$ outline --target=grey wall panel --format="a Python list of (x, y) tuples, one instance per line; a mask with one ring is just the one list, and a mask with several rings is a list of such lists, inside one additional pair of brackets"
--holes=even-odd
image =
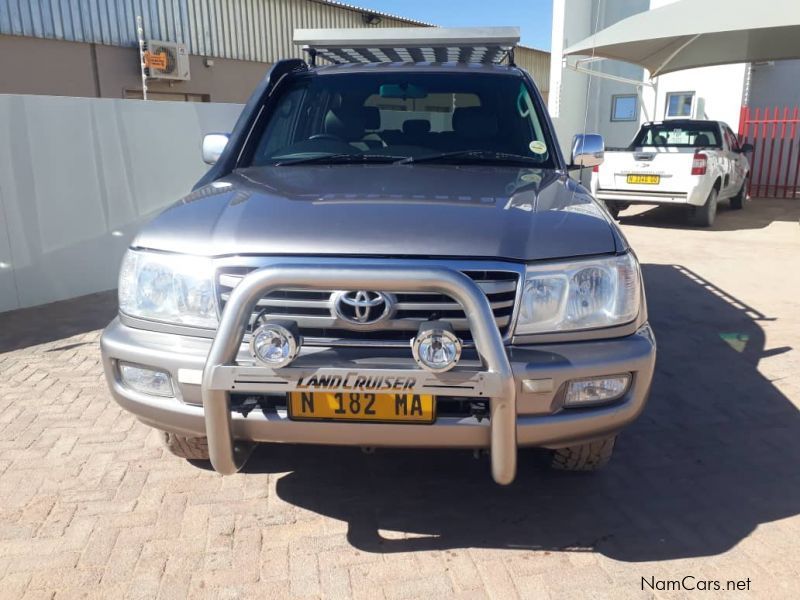
[(20, 101), (11, 96), (0, 96), (0, 259), (4, 264), (0, 272), (0, 310), (9, 310), (20, 306), (17, 292), (15, 266), (18, 260), (23, 263), (24, 257), (15, 255), (12, 246), (11, 234), (20, 221), (19, 215), (20, 207), (26, 200), (20, 198), (19, 181), (30, 181), (29, 168), (17, 173), (15, 169), (15, 156), (27, 151), (26, 147), (27, 137), (20, 137), (19, 128), (16, 121), (21, 117), (20, 113), (24, 111)]
[[(0, 312), (14, 309), (19, 307), (19, 301), (16, 289), (16, 282), (14, 272), (12, 268), (13, 262), (9, 237), (8, 238), (9, 229), (4, 206), (4, 186), (0, 184)], [(0, 125), (0, 130), (2, 130), (2, 125)]]
[(773, 111), (775, 106), (779, 106), (782, 112), (784, 106), (789, 105), (793, 107), (800, 97), (800, 60), (784, 60), (764, 63), (757, 63), (752, 66), (748, 104), (752, 108), (760, 108), (762, 112), (767, 106)]
[(41, 304), (115, 287), (120, 258), (140, 224), (186, 193), (207, 167), (200, 159), (200, 138), (206, 132), (231, 130), (242, 105), (73, 98), (60, 97), (0, 95), (0, 219), (0, 262), (11, 267), (0, 267), (0, 310)]

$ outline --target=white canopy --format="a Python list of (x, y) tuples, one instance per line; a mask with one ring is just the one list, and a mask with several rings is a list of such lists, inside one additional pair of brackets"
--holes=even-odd
[(671, 4), (626, 18), (566, 49), (564, 55), (583, 55), (607, 58), (636, 64), (648, 69), (651, 77), (683, 69), (724, 64), (800, 58), (800, 0), (681, 0)]

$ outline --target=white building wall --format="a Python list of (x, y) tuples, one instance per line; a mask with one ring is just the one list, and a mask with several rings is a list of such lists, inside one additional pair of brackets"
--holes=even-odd
[(695, 92), (695, 102), (700, 101), (704, 114), (697, 113), (696, 118), (705, 118), (724, 121), (735, 131), (737, 130), (743, 98), (746, 69), (746, 63), (689, 69), (660, 76), (656, 79), (657, 103), (655, 111), (657, 120), (664, 119), (666, 114), (666, 100), (668, 92), (680, 92), (691, 91)]
[[(593, 33), (629, 16), (668, 4), (677, 0), (554, 0), (551, 63), (551, 88), (549, 107), (563, 149), (568, 157), (572, 136), (579, 132), (599, 133), (604, 136), (607, 148), (625, 146), (631, 141), (641, 122), (649, 120), (663, 120), (668, 92), (693, 91), (703, 102), (707, 118), (724, 120), (736, 131), (745, 85), (746, 65), (742, 64), (701, 68), (682, 71), (654, 78), (652, 87), (645, 85), (640, 88), (639, 118), (634, 121), (611, 121), (612, 96), (616, 94), (636, 94), (638, 88), (633, 84), (623, 83), (584, 74), (563, 67), (563, 49), (581, 41)], [(648, 74), (643, 68), (618, 61), (603, 60), (590, 65), (592, 69), (644, 82), (648, 81)]]
[[(743, 98), (747, 65), (742, 63), (683, 70), (661, 76), (655, 79), (657, 99), (655, 110), (655, 120), (665, 119), (666, 97), (669, 92), (695, 91), (696, 99), (701, 99), (706, 119), (725, 121), (734, 131), (738, 130), (739, 119)], [(673, 3), (678, 0), (650, 0), (650, 8), (653, 9)], [(704, 114), (697, 114), (696, 118), (704, 118)]]
[(0, 294), (0, 311), (31, 306), (114, 288), (121, 257), (140, 224), (183, 196), (208, 168), (200, 158), (200, 140), (205, 132), (230, 131), (242, 105), (9, 95), (0, 95)]
[[(593, 33), (635, 13), (648, 10), (650, 0), (554, 0), (550, 75), (551, 79), (549, 109), (565, 156), (569, 156), (569, 149), (573, 135), (582, 132), (603, 134), (609, 146), (627, 145), (638, 127), (638, 122), (611, 122), (611, 99), (614, 94), (629, 94), (637, 92), (634, 86), (580, 73), (563, 67), (563, 49), (584, 39)], [(601, 61), (590, 65), (592, 69), (633, 79), (643, 79), (644, 70), (637, 66), (615, 61)]]
[[(550, 91), (548, 106), (564, 157), (570, 157), (571, 137), (581, 129), (586, 118), (587, 92), (590, 78), (569, 69), (563, 68), (563, 49), (575, 42), (592, 34), (590, 26), (592, 19), (591, 0), (553, 0), (553, 22), (550, 76)], [(569, 8), (569, 17), (566, 13)]]

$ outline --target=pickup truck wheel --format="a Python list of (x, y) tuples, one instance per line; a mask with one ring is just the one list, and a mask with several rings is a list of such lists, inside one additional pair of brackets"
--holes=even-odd
[(717, 208), (718, 191), (716, 187), (711, 190), (708, 197), (703, 205), (698, 207), (691, 207), (689, 215), (689, 220), (692, 225), (703, 227), (709, 227), (713, 225), (715, 219)]
[(736, 195), (730, 198), (730, 208), (736, 210), (741, 210), (744, 206), (744, 202), (746, 191), (746, 181), (740, 189)]
[(208, 442), (206, 437), (195, 437), (191, 438), (167, 432), (162, 432), (162, 437), (164, 445), (169, 452), (178, 457), (191, 460), (209, 460)]
[(552, 469), (571, 471), (592, 471), (600, 469), (608, 463), (612, 457), (616, 435), (596, 441), (557, 449), (552, 451), (550, 465)]

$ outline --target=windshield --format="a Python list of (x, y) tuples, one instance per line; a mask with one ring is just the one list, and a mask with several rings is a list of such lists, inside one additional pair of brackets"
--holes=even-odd
[(379, 72), (300, 76), (283, 86), (266, 122), (261, 126), (255, 149), (244, 163), (255, 166), (313, 163), (438, 161), (455, 163), (478, 162), (522, 162), (533, 166), (554, 167), (550, 139), (545, 134), (537, 107), (522, 78), (514, 75), (495, 75), (472, 73), (387, 73)]
[(712, 147), (721, 147), (720, 137), (718, 127), (711, 123), (661, 123), (644, 125), (632, 142), (631, 148), (646, 146), (680, 147), (689, 148)]

